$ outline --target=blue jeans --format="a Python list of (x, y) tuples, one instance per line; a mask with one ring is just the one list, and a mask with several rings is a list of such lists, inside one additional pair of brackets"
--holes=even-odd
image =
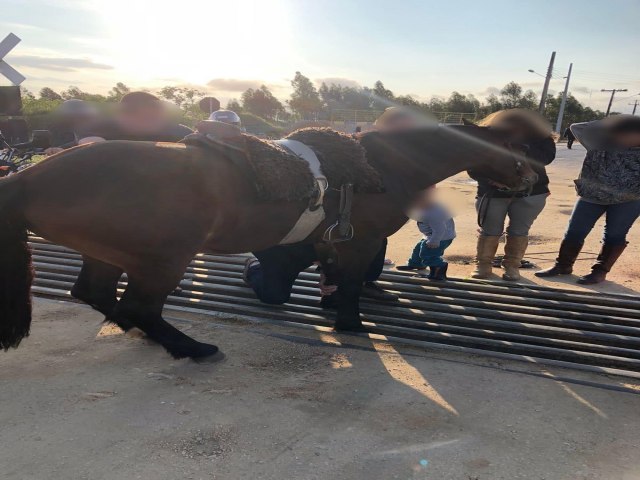
[(408, 263), (411, 267), (443, 267), (446, 263), (443, 258), (444, 253), (447, 247), (450, 246), (453, 240), (442, 240), (437, 248), (429, 248), (427, 245), (426, 240), (422, 240), (417, 243), (409, 260)]
[[(314, 246), (309, 244), (298, 244), (289, 246), (277, 246), (261, 251), (253, 252), (260, 263), (251, 267), (248, 272), (247, 279), (260, 301), (270, 304), (283, 304), (289, 300), (294, 283), (300, 272), (306, 269), (316, 261), (317, 257)], [(378, 279), (383, 270), (387, 244), (386, 238), (382, 247), (368, 268), (365, 278), (365, 282), (372, 282)]]
[(597, 221), (602, 215), (606, 215), (606, 219), (603, 242), (612, 245), (626, 245), (626, 236), (635, 221), (640, 215), (640, 200), (632, 201), (619, 204), (603, 205), (590, 202), (580, 198), (576, 203), (570, 219), (568, 228), (565, 234), (564, 240), (575, 243), (583, 243)]

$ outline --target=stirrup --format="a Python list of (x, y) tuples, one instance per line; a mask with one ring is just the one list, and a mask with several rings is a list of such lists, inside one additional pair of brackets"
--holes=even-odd
[(340, 192), (340, 202), (338, 216), (336, 222), (327, 228), (323, 235), (323, 241), (333, 243), (348, 241), (354, 237), (354, 228), (350, 221), (351, 217), (351, 213), (353, 193), (353, 184), (348, 183), (342, 185)]
[[(330, 243), (336, 243), (341, 242), (348, 241), (352, 239), (354, 235), (354, 228), (350, 223), (348, 226), (348, 230), (346, 234), (342, 235), (339, 233), (341, 225), (340, 226), (339, 220), (326, 229), (323, 235), (323, 241)], [(338, 234), (334, 239), (334, 230), (338, 229)]]

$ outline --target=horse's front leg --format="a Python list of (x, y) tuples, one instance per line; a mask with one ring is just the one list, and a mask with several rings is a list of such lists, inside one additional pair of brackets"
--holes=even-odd
[(381, 248), (383, 239), (369, 239), (361, 241), (353, 240), (335, 245), (338, 254), (339, 274), (338, 286), (339, 302), (337, 306), (337, 317), (335, 325), (335, 329), (339, 331), (365, 331), (360, 315), (359, 300), (366, 273), (372, 261)]

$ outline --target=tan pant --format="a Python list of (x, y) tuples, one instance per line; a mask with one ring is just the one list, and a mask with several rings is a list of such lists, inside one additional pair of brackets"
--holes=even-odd
[[(530, 228), (535, 220), (545, 207), (546, 201), (548, 194), (541, 194), (525, 197), (503, 198), (490, 198), (489, 203), (481, 230), (481, 236), (501, 236), (505, 230), (505, 223), (507, 216), (509, 220), (506, 230), (507, 235), (514, 236), (528, 236)], [(479, 198), (476, 202), (476, 211), (480, 206)]]

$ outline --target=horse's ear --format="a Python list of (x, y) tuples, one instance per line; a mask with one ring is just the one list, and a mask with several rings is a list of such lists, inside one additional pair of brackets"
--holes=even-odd
[(462, 121), (463, 125), (468, 126), (478, 126), (478, 125), (471, 121), (465, 118), (462, 118)]

